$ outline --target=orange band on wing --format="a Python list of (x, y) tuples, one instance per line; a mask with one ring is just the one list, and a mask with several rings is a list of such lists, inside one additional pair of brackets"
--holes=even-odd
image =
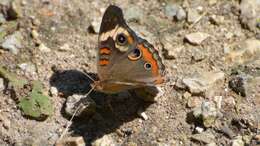
[(129, 35), (127, 38), (127, 40), (129, 44), (133, 44), (134, 40), (132, 36)]
[(156, 61), (153, 57), (153, 54), (150, 52), (148, 48), (146, 48), (141, 44), (139, 44), (138, 47), (142, 52), (144, 59), (146, 62), (151, 63), (152, 67), (152, 72), (153, 76), (157, 77), (156, 81), (154, 82), (157, 84), (159, 84), (163, 82), (163, 80), (161, 76), (159, 74), (159, 68), (157, 64), (157, 59)]
[(109, 64), (109, 61), (105, 59), (99, 61), (99, 65), (103, 66)]
[(104, 47), (105, 48), (100, 48), (99, 54), (100, 53), (101, 54), (105, 54), (109, 55), (111, 52), (112, 51), (108, 48)]

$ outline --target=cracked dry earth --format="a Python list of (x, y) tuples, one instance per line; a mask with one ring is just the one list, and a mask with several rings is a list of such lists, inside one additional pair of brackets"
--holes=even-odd
[[(104, 146), (109, 145), (122, 145), (129, 146), (144, 145), (165, 146), (178, 145), (189, 146), (206, 145), (210, 146), (227, 145), (239, 146), (259, 144), (260, 114), (260, 16), (260, 0), (192, 0), (157, 0), (151, 1), (139, 0), (121, 0), (105, 1), (79, 0), (75, 1), (65, 0), (15, 0), (15, 5), (9, 0), (1, 0), (0, 32), (7, 32), (4, 37), (0, 36), (0, 65), (9, 71), (30, 80), (39, 80), (44, 85), (44, 94), (49, 95), (54, 109), (53, 114), (46, 119), (41, 121), (26, 117), (17, 105), (17, 101), (11, 97), (7, 80), (0, 76), (0, 145), (37, 145), (41, 146), (50, 145), (55, 145), (67, 125), (70, 124), (69, 130), (63, 139), (65, 142), (72, 137), (82, 137), (84, 145)], [(86, 74), (96, 77), (96, 50), (99, 27), (103, 13), (110, 4), (114, 4), (122, 8), (129, 26), (139, 35), (146, 39), (156, 47), (160, 52), (167, 70), (167, 82), (161, 86), (164, 93), (153, 103), (145, 102), (129, 92), (125, 92), (114, 95), (108, 95), (96, 92), (92, 92), (89, 96), (95, 103), (95, 111), (90, 115), (76, 118), (69, 123), (70, 116), (66, 112), (66, 100), (70, 97), (76, 95), (85, 95), (90, 89), (90, 82)], [(12, 35), (19, 36), (20, 40), (13, 41), (14, 47), (5, 47)], [(8, 29), (10, 21), (17, 23), (16, 27)], [(12, 9), (8, 13), (4, 13), (6, 9)]]

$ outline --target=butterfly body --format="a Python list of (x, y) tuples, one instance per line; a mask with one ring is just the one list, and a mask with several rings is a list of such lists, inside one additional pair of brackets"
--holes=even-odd
[(111, 5), (107, 9), (104, 14), (101, 25), (98, 40), (97, 62), (97, 66), (99, 81), (94, 82), (94, 86), (96, 90), (101, 91), (107, 93), (115, 93), (126, 90), (147, 86), (152, 86), (163, 83), (164, 66), (157, 50), (147, 41), (137, 36), (132, 29), (131, 30), (124, 20), (122, 11), (119, 7)]

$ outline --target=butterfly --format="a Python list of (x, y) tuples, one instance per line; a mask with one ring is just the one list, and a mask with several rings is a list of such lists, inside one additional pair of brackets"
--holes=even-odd
[(110, 5), (104, 13), (101, 24), (98, 38), (97, 59), (97, 72), (99, 79), (98, 81), (94, 81), (92, 85), (95, 89), (94, 90), (100, 91), (106, 93), (115, 93), (120, 92), (126, 90), (144, 87), (154, 86), (160, 84), (164, 83), (164, 77), (165, 67), (160, 56), (157, 50), (146, 40), (142, 38), (137, 36), (133, 30), (127, 25), (122, 12), (121, 8), (114, 5)]

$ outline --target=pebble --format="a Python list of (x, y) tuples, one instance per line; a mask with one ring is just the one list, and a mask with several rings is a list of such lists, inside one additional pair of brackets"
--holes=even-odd
[(37, 30), (33, 29), (31, 33), (32, 37), (35, 39), (39, 39), (39, 32), (38, 34)]
[(125, 19), (128, 21), (135, 21), (139, 22), (143, 19), (144, 15), (143, 9), (136, 5), (129, 5), (126, 10), (124, 14)]
[(22, 43), (21, 43), (23, 39), (23, 37), (21, 33), (22, 32), (17, 31), (12, 34), (7, 36), (1, 45), (3, 49), (9, 50), (10, 52), (14, 54), (18, 54), (20, 48), (21, 50), (22, 46)]
[(183, 45), (179, 46), (174, 46), (176, 47), (172, 46), (173, 45), (169, 42), (165, 42), (164, 45), (164, 49), (165, 51), (164, 56), (165, 58), (171, 60), (169, 59), (174, 59), (178, 57), (178, 56), (184, 48), (184, 47)]
[(214, 99), (213, 99), (216, 104), (218, 109), (221, 109), (222, 103), (222, 101), (223, 97), (221, 96), (215, 96)]
[(81, 137), (66, 137), (62, 139), (57, 141), (55, 145), (56, 146), (84, 146), (86, 145), (83, 137), (79, 136)]
[(148, 120), (148, 116), (147, 115), (143, 110), (141, 107), (137, 112), (138, 115), (144, 120)]
[(112, 137), (113, 136), (108, 135), (104, 135), (104, 136), (98, 139), (91, 143), (92, 146), (117, 146), (118, 145)]
[(189, 99), (191, 96), (192, 95), (188, 92), (185, 92), (183, 95), (184, 99)]
[(205, 57), (205, 52), (201, 51), (201, 49), (195, 48), (192, 49), (192, 53), (191, 56), (192, 54), (192, 59), (197, 62), (199, 61), (203, 61), (201, 60), (205, 59), (206, 55)]
[(204, 130), (204, 128), (200, 127), (196, 127), (195, 129), (197, 133), (202, 133)]
[(206, 144), (214, 143), (215, 139), (215, 136), (211, 133), (207, 131), (197, 134), (192, 135), (191, 138), (192, 139), (203, 143)]
[(193, 94), (198, 94), (203, 93), (205, 92), (217, 82), (221, 80), (224, 80), (225, 76), (224, 72), (220, 71), (213, 71), (209, 72), (203, 72), (197, 73), (199, 72), (194, 73), (192, 76), (188, 77), (186, 77), (182, 80), (185, 86), (188, 87), (189, 91)]
[(174, 19), (172, 18), (176, 16), (179, 9), (179, 6), (177, 4), (170, 3), (166, 4), (166, 6), (164, 8), (164, 14), (170, 19)]
[(18, 65), (20, 69), (24, 71), (24, 72), (29, 74), (32, 75), (36, 74), (36, 66), (32, 63), (28, 62), (30, 63), (22, 63)]
[(89, 116), (94, 114), (96, 110), (96, 104), (91, 98), (87, 97), (83, 96), (85, 95), (80, 95), (74, 94), (74, 95), (67, 97), (67, 99), (65, 109), (66, 115), (67, 113), (70, 117), (71, 116), (74, 114), (76, 109), (78, 109), (76, 114), (74, 115), (77, 117), (84, 117)]
[(3, 78), (0, 78), (0, 92), (1, 92), (5, 89), (4, 80)]
[(197, 22), (200, 18), (201, 16), (197, 10), (198, 9), (191, 8), (189, 9), (188, 10), (187, 20), (189, 24), (190, 22), (191, 24)]
[(240, 42), (239, 42), (234, 45), (229, 46), (224, 48), (225, 58), (225, 62), (228, 63), (238, 64), (242, 64), (246, 62), (251, 61), (255, 59), (259, 56), (260, 56), (260, 40), (252, 39), (247, 39), (247, 40)]
[(62, 51), (70, 51), (71, 50), (71, 46), (70, 48), (69, 44), (66, 43), (60, 47), (59, 50)]
[(202, 117), (203, 123), (203, 124), (205, 127), (209, 127), (213, 126), (217, 117), (218, 113), (218, 111), (215, 104), (212, 102), (203, 101), (201, 105), (202, 106), (197, 107), (193, 109), (193, 113), (194, 117), (199, 119), (200, 118)]
[(177, 20), (180, 21), (185, 20), (187, 16), (186, 13), (186, 11), (181, 7), (180, 6), (176, 16)]
[(58, 89), (57, 88), (52, 86), (50, 89), (50, 91), (49, 91), (52, 97), (55, 96), (53, 97), (57, 97), (59, 92), (58, 93)]
[(187, 104), (188, 107), (190, 108), (194, 108), (200, 106), (202, 102), (203, 101), (201, 97), (195, 96), (193, 96), (189, 98)]
[(236, 138), (232, 140), (232, 142), (231, 146), (244, 146), (245, 144), (243, 141), (242, 136), (237, 136)]
[(42, 52), (48, 53), (46, 52), (51, 52), (51, 49), (46, 46), (46, 45), (42, 43), (39, 45), (39, 50)]
[(210, 36), (209, 34), (201, 32), (197, 32), (193, 33), (185, 35), (185, 39), (189, 42), (194, 45), (199, 45)]

